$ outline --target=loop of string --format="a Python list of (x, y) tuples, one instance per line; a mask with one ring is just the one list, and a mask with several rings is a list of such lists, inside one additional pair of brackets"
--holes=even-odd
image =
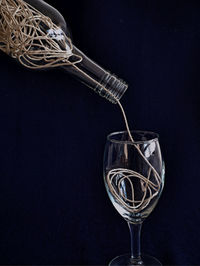
[[(147, 177), (146, 177), (139, 173), (129, 169), (121, 168), (113, 169), (108, 172), (106, 179), (109, 189), (112, 194), (127, 211), (136, 213), (146, 208), (154, 197), (159, 193), (162, 181), (160, 176), (156, 170), (142, 152), (139, 145), (135, 143), (130, 131), (125, 112), (120, 102), (113, 93), (111, 93), (108, 89), (78, 67), (78, 64), (82, 61), (82, 57), (72, 53), (73, 47), (72, 42), (58, 26), (54, 24), (50, 18), (44, 15), (36, 9), (22, 0), (0, 0), (0, 50), (1, 50), (17, 60), (23, 65), (28, 68), (37, 69), (55, 67), (67, 65), (71, 65), (88, 78), (101, 87), (113, 97), (120, 108), (124, 119), (128, 135), (133, 145), (149, 168)], [(141, 191), (143, 191), (143, 197), (139, 200), (135, 200), (135, 189), (132, 180), (136, 178), (140, 180)], [(131, 193), (131, 198), (128, 198), (122, 189), (124, 181), (130, 189)]]

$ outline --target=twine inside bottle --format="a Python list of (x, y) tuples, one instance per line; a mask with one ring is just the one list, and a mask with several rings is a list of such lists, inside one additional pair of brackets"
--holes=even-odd
[(72, 52), (72, 45), (71, 41), (59, 27), (53, 23), (51, 19), (41, 13), (32, 6), (21, 0), (0, 0), (0, 50), (1, 50), (17, 60), (27, 68), (36, 69), (55, 67), (66, 65), (73, 65), (78, 63), (82, 60), (81, 56), (75, 55)]

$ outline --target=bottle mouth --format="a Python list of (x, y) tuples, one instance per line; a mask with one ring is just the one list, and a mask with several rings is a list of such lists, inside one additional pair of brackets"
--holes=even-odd
[(98, 94), (99, 92), (99, 95), (105, 98), (109, 101), (115, 104), (120, 100), (126, 91), (128, 87), (128, 84), (127, 84), (122, 80), (118, 78), (114, 75), (111, 75), (108, 71), (101, 81), (96, 87), (95, 89)]

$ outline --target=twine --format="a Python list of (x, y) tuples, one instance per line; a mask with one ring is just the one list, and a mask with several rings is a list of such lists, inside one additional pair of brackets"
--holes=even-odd
[[(124, 110), (120, 102), (113, 93), (112, 93), (101, 84), (79, 68), (77, 64), (82, 61), (82, 57), (73, 53), (73, 48), (71, 40), (65, 34), (50, 18), (44, 15), (36, 9), (22, 0), (0, 0), (0, 50), (1, 50), (17, 60), (23, 65), (28, 68), (35, 69), (48, 68), (62, 66), (71, 65), (88, 78), (93, 81), (96, 85), (100, 86), (114, 98), (121, 110), (129, 137), (135, 147), (148, 166), (149, 167), (148, 176), (146, 177), (132, 170), (120, 168), (110, 170), (107, 175), (106, 180), (111, 193), (121, 204), (125, 208), (130, 212), (139, 212), (148, 206), (153, 198), (157, 195), (161, 187), (161, 178), (155, 169), (146, 158), (141, 151), (139, 146), (135, 143), (130, 131), (126, 115)], [(133, 181), (134, 178), (139, 178), (143, 196), (141, 200), (135, 200), (135, 191)], [(127, 182), (130, 186), (131, 198), (127, 198), (125, 194), (122, 190), (123, 182)], [(117, 190), (115, 186), (117, 180)]]
[[(160, 187), (160, 182), (157, 181), (156, 183), (150, 181), (151, 169), (149, 169), (148, 175), (146, 179), (144, 176), (137, 172), (127, 169), (119, 168), (117, 169), (113, 169), (108, 173), (107, 177), (109, 185), (110, 190), (111, 192), (119, 202), (125, 208), (130, 212), (138, 213), (147, 207), (152, 199), (158, 194)], [(142, 198), (143, 199), (138, 200), (134, 199), (136, 198), (135, 194), (136, 194), (133, 183), (135, 178), (140, 180), (140, 187), (139, 189), (137, 185), (137, 190), (139, 190), (139, 193), (143, 193)], [(128, 198), (126, 191), (128, 185), (130, 190), (131, 198)], [(125, 185), (125, 189), (124, 191), (124, 187)], [(112, 185), (115, 184), (114, 186)]]
[[(71, 41), (57, 25), (53, 23), (51, 19), (41, 13), (32, 6), (21, 0), (0, 0), (0, 50), (1, 50), (17, 60), (26, 67), (33, 69), (37, 69), (55, 67), (67, 65), (73, 65), (82, 61), (82, 57), (78, 55), (74, 55), (72, 51), (72, 45)], [(74, 62), (69, 60), (73, 58)]]
[[(106, 178), (106, 182), (108, 186), (109, 190), (112, 195), (118, 202), (122, 206), (130, 213), (138, 213), (147, 208), (152, 201), (158, 194), (161, 189), (162, 180), (160, 176), (156, 170), (141, 151), (139, 145), (135, 143), (133, 138), (131, 134), (127, 118), (123, 107), (119, 100), (116, 100), (121, 110), (125, 123), (129, 138), (140, 155), (148, 167), (148, 173), (147, 177), (139, 173), (129, 169), (123, 168), (118, 168), (112, 169), (107, 173)], [(136, 199), (136, 189), (142, 196), (140, 200)], [(139, 179), (140, 186), (138, 185), (134, 186), (135, 179)], [(131, 191), (131, 195), (129, 199), (126, 191)]]

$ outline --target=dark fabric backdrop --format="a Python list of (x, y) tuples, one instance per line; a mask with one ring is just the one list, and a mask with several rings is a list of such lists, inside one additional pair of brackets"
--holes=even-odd
[[(40, 72), (26, 69), (4, 54), (0, 53), (0, 181), (0, 264), (59, 265), (106, 265), (114, 256), (129, 252), (130, 247), (128, 227), (110, 203), (104, 187), (102, 172), (102, 162), (104, 146), (107, 133), (125, 129), (119, 108), (101, 98), (89, 89), (58, 69)], [(200, 255), (200, 204), (199, 200), (200, 174), (200, 123), (199, 91), (200, 61), (200, 1), (176, 1), (91, 0), (55, 1), (48, 1), (62, 12), (71, 28), (74, 43), (91, 58), (129, 83), (129, 88), (122, 100), (132, 129), (151, 130), (159, 133), (161, 146), (166, 164), (166, 182), (163, 194), (155, 210), (144, 223), (142, 234), (142, 252), (155, 256), (165, 265), (199, 265)]]

